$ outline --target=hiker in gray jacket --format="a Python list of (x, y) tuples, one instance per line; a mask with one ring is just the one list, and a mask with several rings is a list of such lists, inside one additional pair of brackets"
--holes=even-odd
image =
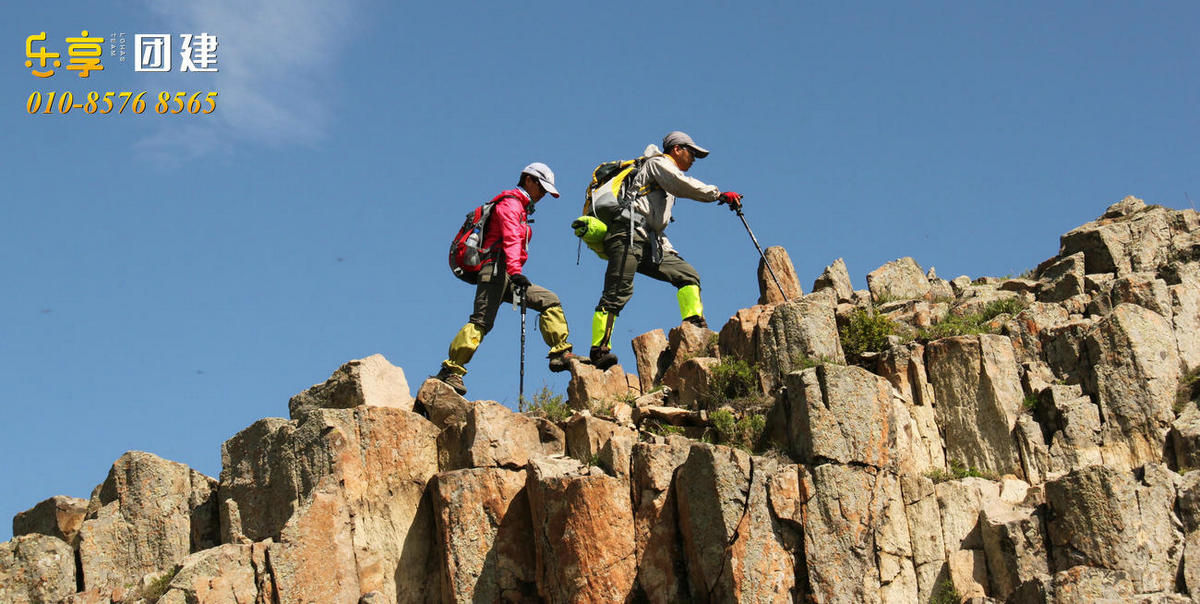
[(650, 144), (643, 155), (648, 158), (632, 177), (628, 190), (640, 192), (632, 201), (633, 226), (627, 213), (613, 220), (603, 241), (604, 252), (608, 259), (603, 292), (593, 318), (590, 358), (597, 367), (606, 369), (618, 361), (611, 351), (610, 341), (615, 318), (632, 296), (635, 272), (675, 285), (682, 320), (707, 328), (700, 297), (699, 276), (694, 267), (680, 257), (663, 233), (671, 220), (671, 213), (676, 197), (729, 205), (732, 210), (740, 209), (742, 196), (733, 192), (722, 192), (715, 186), (704, 183), (685, 174), (697, 158), (705, 158), (710, 152), (698, 145), (685, 133), (673, 130), (663, 138), (663, 151)]

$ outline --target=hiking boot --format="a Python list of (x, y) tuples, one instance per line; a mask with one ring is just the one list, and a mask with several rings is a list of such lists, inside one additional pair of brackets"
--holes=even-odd
[(435, 378), (450, 386), (460, 395), (466, 395), (467, 389), (461, 376), (443, 367), (435, 377)]
[(619, 362), (617, 356), (611, 352), (610, 348), (606, 347), (592, 347), (589, 353), (589, 357), (593, 365), (602, 370), (606, 370)]
[(569, 351), (563, 351), (563, 352), (549, 355), (549, 361), (548, 365), (551, 372), (559, 372), (566, 371), (569, 367), (569, 360), (579, 358), (578, 356), (573, 354)]
[(699, 315), (688, 316), (684, 321), (691, 323), (702, 328), (708, 328), (707, 323), (703, 316)]

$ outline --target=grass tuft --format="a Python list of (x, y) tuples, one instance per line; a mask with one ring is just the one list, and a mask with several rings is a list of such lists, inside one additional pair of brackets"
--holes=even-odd
[(556, 394), (544, 385), (540, 390), (534, 393), (528, 402), (524, 400), (519, 401), (518, 410), (529, 415), (543, 417), (553, 422), (560, 422), (571, 416), (573, 411), (566, 402), (563, 395)]

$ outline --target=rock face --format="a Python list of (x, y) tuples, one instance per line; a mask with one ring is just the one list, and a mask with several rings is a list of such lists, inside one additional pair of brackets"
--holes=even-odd
[(112, 594), (113, 599), (123, 599), (137, 590), (145, 576), (170, 570), (189, 554), (218, 544), (219, 525), (216, 504), (217, 482), (176, 462), (168, 461), (148, 453), (133, 451), (122, 455), (113, 465), (106, 480), (96, 490), (89, 503), (87, 517), (79, 531), (79, 551), (84, 587)]
[(430, 593), (427, 578), (432, 562), (433, 519), (424, 486), (438, 470), (437, 430), (426, 419), (401, 409), (363, 406), (352, 409), (320, 409), (307, 413), (301, 421), (263, 420), (224, 443), (221, 492), (225, 533), (255, 541), (271, 538), (282, 542), (271, 546), (272, 557), (291, 560), (286, 580), (275, 574), (280, 594), (303, 593), (310, 581), (321, 583), (324, 555), (311, 555), (310, 547), (343, 561), (333, 566), (365, 592), (378, 591), (387, 599), (420, 599)]
[(433, 483), (432, 502), (438, 532), (439, 554), (444, 580), (439, 599), (445, 602), (498, 601), (535, 601), (537, 596), (536, 564), (525, 470), (497, 468), (471, 468), (438, 474)]
[(535, 461), (529, 464), (527, 481), (537, 561), (538, 590), (541, 597), (551, 602), (623, 601), (631, 593), (636, 577), (636, 560), (633, 522), (628, 488), (615, 478), (594, 472), (574, 461)]
[(926, 362), (935, 399), (939, 424), (945, 429), (946, 457), (982, 471), (1021, 474), (1016, 448), (1011, 434), (1022, 406), (1023, 396), (1018, 370), (1011, 342), (1004, 336), (983, 335), (953, 337), (932, 342), (926, 349)]
[(24, 602), (57, 602), (76, 592), (76, 570), (74, 552), (67, 543), (55, 537), (39, 534), (29, 534), (16, 537), (11, 541), (0, 544), (0, 601), (17, 603)]
[[(738, 310), (717, 334), (689, 323), (641, 335), (633, 343), (638, 375), (571, 362), (570, 409), (547, 402), (524, 414), (493, 401), (466, 400), (439, 380), (425, 380), (413, 401), (402, 371), (377, 355), (345, 364), (330, 379), (291, 398), (289, 419), (261, 419), (223, 443), (220, 481), (145, 452), (123, 454), (89, 500), (55, 496), (14, 517), (14, 539), (0, 545), (0, 601), (87, 604), (481, 602), (1187, 602), (1200, 589), (1200, 465), (1200, 215), (1123, 199), (1100, 218), (1062, 236), (1059, 254), (1038, 266), (1033, 278), (959, 277), (947, 282), (905, 257), (868, 275), (869, 291), (852, 291), (844, 261), (835, 261), (804, 297), (781, 247), (767, 253), (789, 277), (789, 302), (770, 297), (775, 283), (764, 281), (763, 303)], [(897, 326), (847, 362), (839, 341), (860, 311), (887, 318)]]

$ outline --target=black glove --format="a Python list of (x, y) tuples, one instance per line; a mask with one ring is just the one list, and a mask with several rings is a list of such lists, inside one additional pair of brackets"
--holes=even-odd
[(509, 278), (514, 287), (518, 288), (520, 291), (528, 288), (531, 284), (530, 280), (523, 274), (519, 273), (518, 274), (510, 275)]
[(731, 210), (736, 211), (741, 208), (741, 201), (743, 196), (734, 192), (725, 192), (720, 194), (718, 200), (718, 204), (728, 204)]

